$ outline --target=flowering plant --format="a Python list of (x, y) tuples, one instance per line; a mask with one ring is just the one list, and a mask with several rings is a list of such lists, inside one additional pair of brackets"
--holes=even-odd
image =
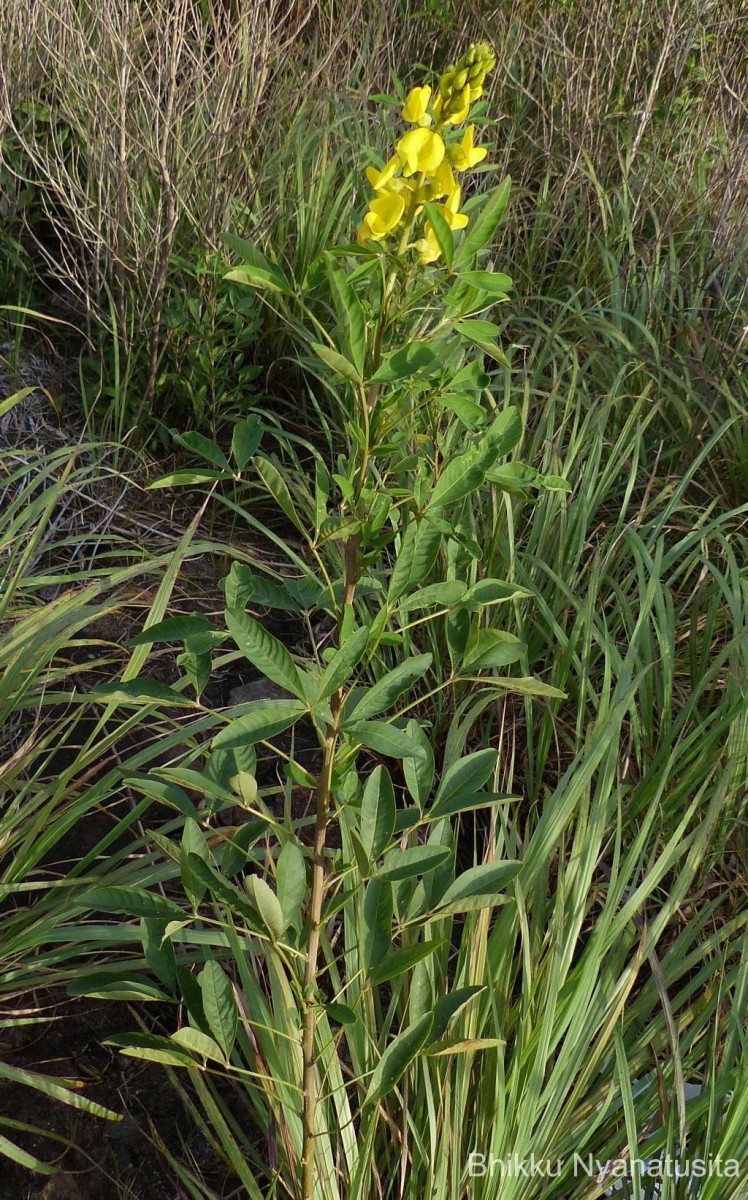
[[(400, 137), (393, 154), (381, 170), (371, 167), (365, 172), (374, 192), (358, 232), (358, 243), (363, 246), (392, 237), (399, 238), (398, 252), (403, 254), (412, 244), (424, 264), (436, 261), (444, 252), (444, 224), (452, 231), (465, 228), (469, 217), (460, 211), (462, 188), (455, 175), (472, 169), (486, 157), (488, 148), (474, 145), (475, 126), (467, 125), (460, 140), (449, 137), (449, 129), (462, 125), (469, 117), (471, 106), (482, 96), (485, 78), (495, 64), (495, 56), (488, 44), (478, 43), (440, 77), (435, 97), (430, 86), (416, 86), (410, 92), (402, 111), (404, 120), (415, 127)], [(421, 236), (410, 242), (426, 204), (441, 201), (424, 215)]]
[[(472, 315), (506, 301), (511, 280), (484, 261), (509, 199), (508, 179), (488, 194), (469, 228), (455, 177), (484, 159), (467, 118), (494, 60), (490, 48), (478, 44), (442, 76), (435, 96), (427, 85), (412, 89), (402, 113), (410, 128), (383, 169), (367, 172), (374, 191), (356, 245), (334, 246), (299, 280), (244, 239), (226, 239), (243, 260), (226, 278), (250, 286), (288, 324), (302, 366), (339, 406), (348, 445), (332, 467), (307, 443), (315, 470), (302, 469), (290, 437), (280, 459), (267, 448), (276, 431), (256, 415), (235, 427), (230, 461), (220, 447), (197, 434), (182, 443), (205, 454), (209, 468), (168, 475), (154, 486), (207, 483), (220, 499), (220, 484), (243, 487), (248, 477), (272, 497), (294, 535), (285, 542), (244, 504), (227, 503), (287, 554), (288, 572), (236, 561), (225, 583), (225, 630), (200, 617), (180, 619), (185, 674), (200, 700), (214, 648), (226, 639), (277, 691), (223, 712), (203, 773), (190, 772), (191, 786), (205, 786), (208, 802), (243, 806), (248, 818), (233, 839), (205, 838), (193, 820), (179, 863), (194, 919), (207, 891), (234, 953), (242, 1000), (241, 1021), (231, 986), (216, 961), (205, 984), (222, 1002), (193, 1016), (189, 975), (182, 996), (196, 1029), (179, 1030), (179, 1054), (208, 1053), (263, 1093), (262, 1118), (279, 1151), (284, 1191), (298, 1200), (367, 1196), (375, 1146), (397, 1120), (387, 1107), (418, 1065), (437, 1085), (442, 1057), (477, 1049), (453, 1028), (457, 1015), (483, 989), (457, 985), (449, 946), (455, 917), (489, 913), (507, 900), (521, 864), (493, 851), (461, 870), (454, 831), (461, 814), (509, 802), (498, 790), (499, 756), (496, 747), (465, 753), (465, 722), (441, 746), (428, 703), (441, 696), (457, 715), (466, 700), (477, 715), (509, 691), (550, 698), (561, 693), (529, 675), (506, 673), (528, 656), (523, 641), (494, 620), (529, 594), (514, 582), (484, 577), (470, 509), (495, 493), (565, 485), (509, 458), (522, 437), (518, 409), (495, 398), (485, 358), (506, 369), (498, 324)], [(258, 744), (270, 749), (315, 811), (311, 838), (289, 807), (283, 824), (271, 815), (255, 774)], [(269, 607), (296, 614), (309, 635), (305, 653), (282, 645), (256, 616)], [(300, 723), (319, 740), (314, 764), (274, 744)], [(176, 636), (173, 621), (140, 634), (142, 641)], [(445, 267), (435, 288), (425, 269), (439, 258)], [(263, 967), (250, 971), (240, 936)], [(229, 878), (242, 872), (242, 890)]]

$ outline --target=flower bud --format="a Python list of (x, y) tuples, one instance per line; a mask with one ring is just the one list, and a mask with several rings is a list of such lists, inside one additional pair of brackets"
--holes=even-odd
[(454, 69), (450, 68), (440, 77), (439, 84), (440, 93), (444, 101), (449, 99), (452, 93)]

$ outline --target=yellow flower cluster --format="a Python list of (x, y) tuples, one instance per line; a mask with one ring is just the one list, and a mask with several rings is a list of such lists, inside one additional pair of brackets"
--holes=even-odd
[(468, 217), (460, 212), (461, 188), (453, 173), (469, 170), (483, 160), (488, 150), (474, 144), (474, 125), (467, 126), (460, 141), (445, 139), (446, 127), (460, 125), (468, 118), (471, 105), (482, 96), (485, 77), (495, 64), (495, 54), (486, 43), (472, 45), (456, 65), (448, 68), (439, 81), (437, 93), (433, 100), (430, 86), (413, 87), (402, 111), (403, 120), (414, 126), (400, 138), (392, 156), (381, 171), (371, 167), (365, 172), (374, 192), (358, 233), (359, 245), (380, 241), (396, 233), (401, 237), (401, 251), (413, 244), (423, 264), (440, 258), (441, 250), (430, 221), (425, 220), (421, 237), (412, 243), (408, 242), (425, 202), (442, 201), (436, 206), (451, 230), (462, 229), (468, 222)]

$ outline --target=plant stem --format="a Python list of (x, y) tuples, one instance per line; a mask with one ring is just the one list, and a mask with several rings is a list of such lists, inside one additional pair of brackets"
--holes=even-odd
[[(330, 700), (331, 721), (327, 728), (323, 749), (323, 760), (316, 787), (316, 815), (312, 865), (312, 879), (307, 928), (307, 955), (304, 979), (302, 1049), (303, 1066), (302, 1157), (302, 1200), (312, 1200), (314, 1190), (316, 1118), (318, 1091), (315, 1038), (317, 1005), (316, 984), (323, 906), (326, 887), (325, 868), (326, 837), (329, 821), (332, 779), (339, 734), (339, 723), (345, 696), (339, 689)], [(353, 603), (358, 576), (360, 539), (358, 535), (346, 542), (344, 553), (344, 573), (345, 581), (344, 604), (339, 623), (339, 631), (346, 605)]]
[(315, 1036), (316, 1022), (316, 978), (325, 885), (325, 847), (330, 805), (331, 782), (337, 744), (337, 720), (340, 708), (340, 693), (336, 693), (331, 704), (333, 722), (328, 728), (324, 745), (323, 760), (316, 791), (316, 818), (312, 868), (312, 881), (308, 925), (308, 941), (303, 998), (303, 1027), (302, 1044), (303, 1066), (303, 1101), (302, 1200), (312, 1200), (314, 1181), (317, 1092)]

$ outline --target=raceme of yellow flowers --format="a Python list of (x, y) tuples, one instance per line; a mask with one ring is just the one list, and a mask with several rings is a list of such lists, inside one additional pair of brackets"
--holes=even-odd
[(440, 256), (441, 250), (431, 222), (427, 219), (423, 222), (422, 235), (414, 241), (408, 240), (417, 230), (417, 218), (422, 214), (424, 202), (440, 201), (437, 207), (450, 229), (457, 230), (467, 226), (468, 217), (460, 212), (461, 186), (455, 176), (474, 167), (486, 157), (487, 148), (474, 145), (475, 126), (467, 125), (459, 142), (448, 138), (449, 127), (461, 126), (468, 118), (471, 106), (482, 96), (485, 77), (495, 65), (495, 56), (489, 44), (478, 43), (471, 46), (455, 66), (451, 66), (440, 78), (436, 96), (432, 100), (432, 90), (429, 86), (413, 87), (402, 111), (403, 119), (413, 126), (397, 143), (396, 151), (381, 171), (370, 166), (365, 173), (375, 192), (358, 232), (358, 243), (363, 246), (397, 236), (400, 240), (399, 252), (414, 247), (422, 263), (435, 262)]

